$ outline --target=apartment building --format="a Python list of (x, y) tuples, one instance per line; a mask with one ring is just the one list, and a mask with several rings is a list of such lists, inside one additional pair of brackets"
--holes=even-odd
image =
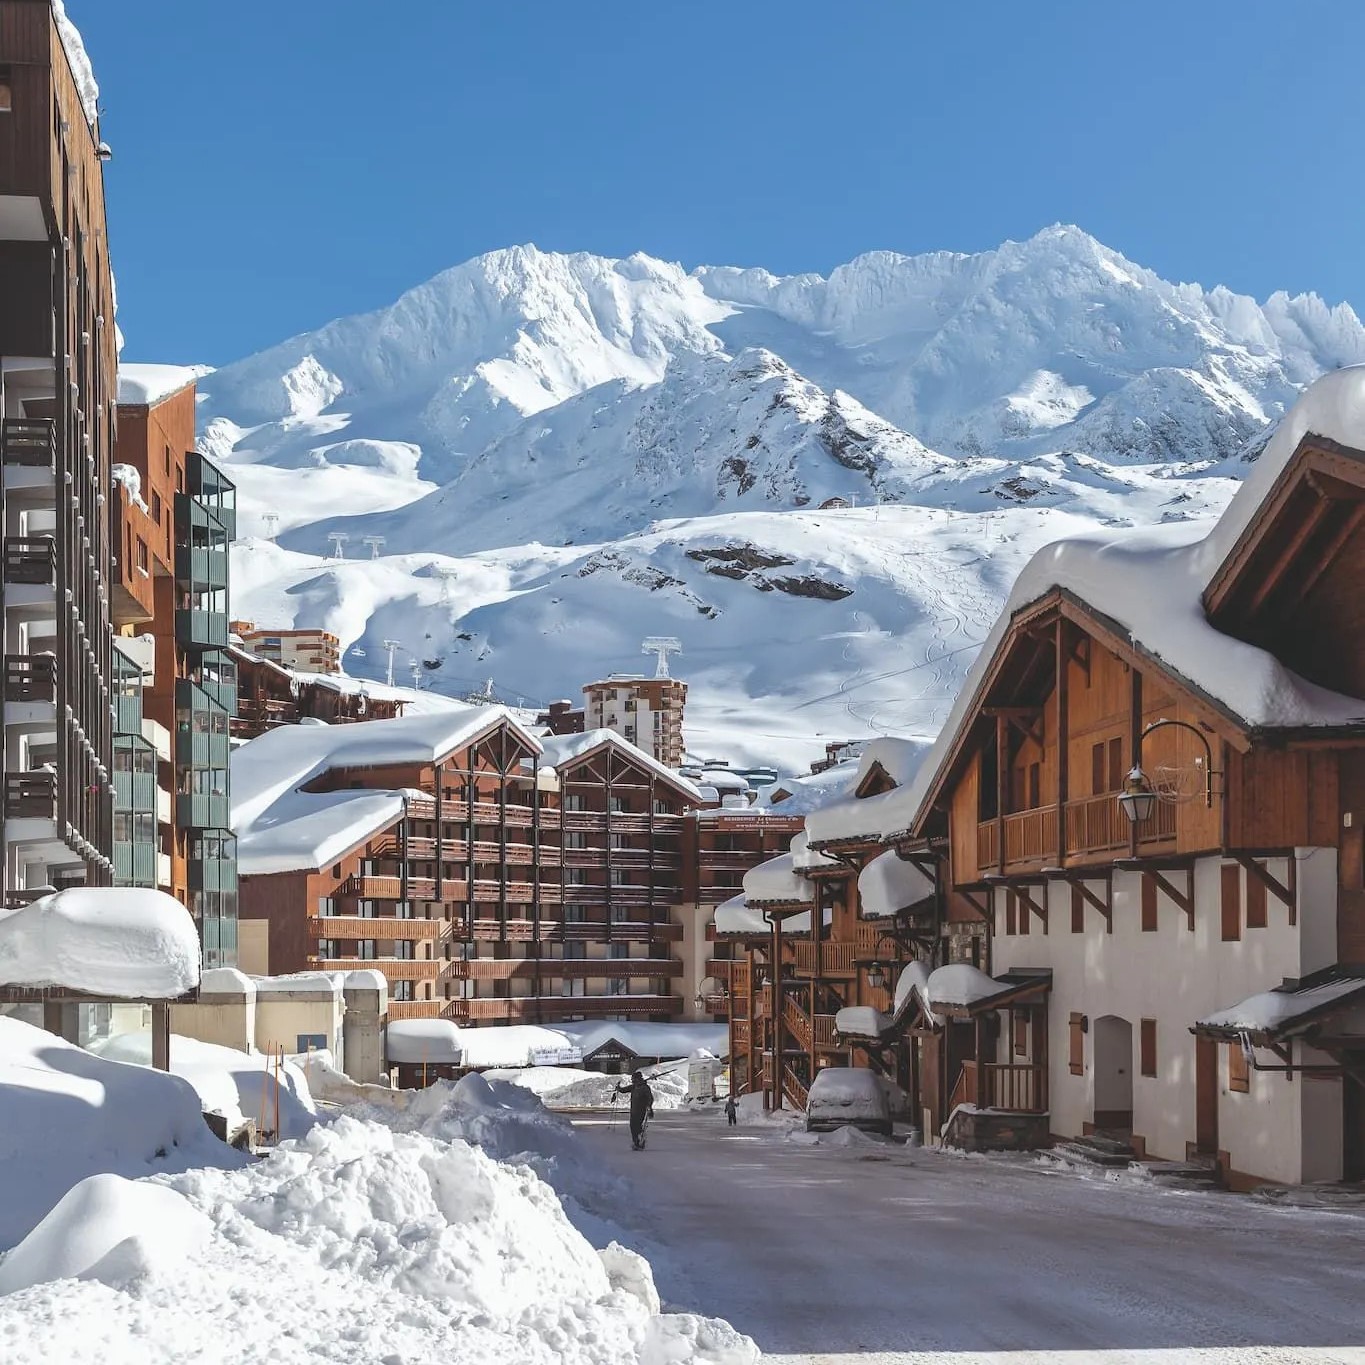
[(683, 726), (687, 689), (685, 682), (672, 678), (617, 674), (606, 680), (585, 685), (584, 731), (611, 730), (650, 754), (654, 759), (670, 768), (680, 768), (684, 759)]
[(95, 109), (85, 107), (47, 0), (0, 0), (0, 396), (0, 521), (3, 525), (4, 724), (3, 895), (7, 905), (31, 898), (39, 888), (108, 883), (113, 875), (113, 665), (110, 608), (110, 495), (115, 426), (116, 370), (114, 306), (105, 223), (102, 146)]
[(235, 840), (230, 830), (229, 769), (230, 732), (236, 709), (237, 667), (228, 650), (229, 545), (235, 534), (235, 490), (230, 480), (195, 448), (195, 372), (167, 366), (125, 366), (120, 370), (115, 477), (117, 503), (114, 610), (120, 660), (117, 751), (116, 859), (121, 883), (162, 887), (187, 906), (200, 930), (205, 967), (235, 965), (237, 958), (237, 881)]
[(341, 643), (339, 637), (322, 629), (283, 629), (259, 627), (253, 622), (238, 621), (231, 623), (232, 633), (240, 637), (243, 648), (258, 658), (279, 664), (294, 671), (309, 673), (333, 674), (341, 672)]
[(235, 819), (241, 845), (243, 965), (254, 972), (374, 966), (389, 978), (390, 1018), (439, 1017), (467, 1025), (622, 1017), (667, 1021), (683, 1012), (676, 984), (685, 969), (672, 948), (683, 936), (670, 911), (680, 898), (683, 812), (698, 796), (691, 785), (609, 731), (541, 742), (501, 708), (468, 705), (426, 714), (340, 726), (277, 726), (233, 754)]

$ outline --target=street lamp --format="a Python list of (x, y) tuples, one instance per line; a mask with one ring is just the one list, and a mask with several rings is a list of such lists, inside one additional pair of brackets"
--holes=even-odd
[(874, 989), (881, 989), (886, 985), (887, 976), (880, 961), (874, 961), (868, 969), (867, 976), (869, 985)]
[(1211, 809), (1213, 792), (1212, 750), (1207, 738), (1199, 728), (1185, 721), (1159, 718), (1145, 727), (1138, 738), (1134, 764), (1125, 781), (1123, 790), (1116, 799), (1128, 820), (1136, 826), (1152, 818), (1159, 796), (1149, 782), (1142, 768), (1142, 747), (1147, 737), (1158, 729), (1172, 727), (1190, 731), (1204, 747), (1204, 759), (1195, 763), (1202, 767), (1204, 776), (1204, 804)]

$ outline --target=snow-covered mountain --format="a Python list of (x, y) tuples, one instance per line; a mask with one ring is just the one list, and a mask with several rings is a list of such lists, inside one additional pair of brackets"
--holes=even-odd
[[(203, 444), (239, 479), (242, 517), (235, 613), (274, 623), (326, 624), (374, 661), (381, 638), (400, 638), (428, 683), (455, 692), (490, 675), (506, 698), (573, 695), (588, 676), (634, 666), (640, 636), (665, 630), (684, 638), (683, 674), (694, 684), (688, 729), (700, 749), (733, 742), (750, 756), (805, 757), (778, 735), (837, 737), (890, 728), (932, 735), (940, 709), (919, 702), (927, 666), (935, 696), (950, 695), (1026, 552), (1066, 529), (1195, 517), (1219, 511), (1268, 428), (1303, 384), (1330, 368), (1365, 359), (1365, 329), (1348, 306), (1277, 294), (1262, 304), (1219, 288), (1169, 284), (1074, 228), (1057, 227), (979, 255), (870, 253), (823, 276), (776, 277), (766, 272), (512, 249), (476, 258), (410, 291), (387, 310), (337, 321), (202, 379)], [(323, 563), (334, 532), (349, 535), (352, 559)], [(380, 560), (355, 560), (364, 537), (384, 537)], [(280, 545), (255, 542), (271, 514)], [(874, 509), (821, 511), (832, 499)]]

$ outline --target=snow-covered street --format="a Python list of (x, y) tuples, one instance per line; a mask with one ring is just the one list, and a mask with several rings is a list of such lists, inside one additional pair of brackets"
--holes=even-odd
[(1243, 1196), (1198, 1193), (1089, 1179), (1024, 1158), (968, 1158), (831, 1135), (814, 1144), (804, 1133), (766, 1124), (727, 1129), (720, 1114), (660, 1113), (651, 1126), (648, 1149), (636, 1155), (612, 1115), (584, 1115), (576, 1125), (605, 1161), (634, 1184), (639, 1248), (652, 1259), (660, 1292), (669, 1307), (724, 1317), (782, 1365), (904, 1365), (909, 1362), (1170, 1362), (1365, 1361), (1365, 1214), (1283, 1209)]

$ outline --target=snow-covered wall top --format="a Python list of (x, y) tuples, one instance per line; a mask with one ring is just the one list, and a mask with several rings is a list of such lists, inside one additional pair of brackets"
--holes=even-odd
[(82, 887), (58, 891), (19, 908), (0, 911), (0, 983), (26, 987), (62, 987), (95, 995), (131, 999), (174, 999), (199, 984), (201, 960), (197, 930), (187, 910), (163, 891), (137, 888)]

